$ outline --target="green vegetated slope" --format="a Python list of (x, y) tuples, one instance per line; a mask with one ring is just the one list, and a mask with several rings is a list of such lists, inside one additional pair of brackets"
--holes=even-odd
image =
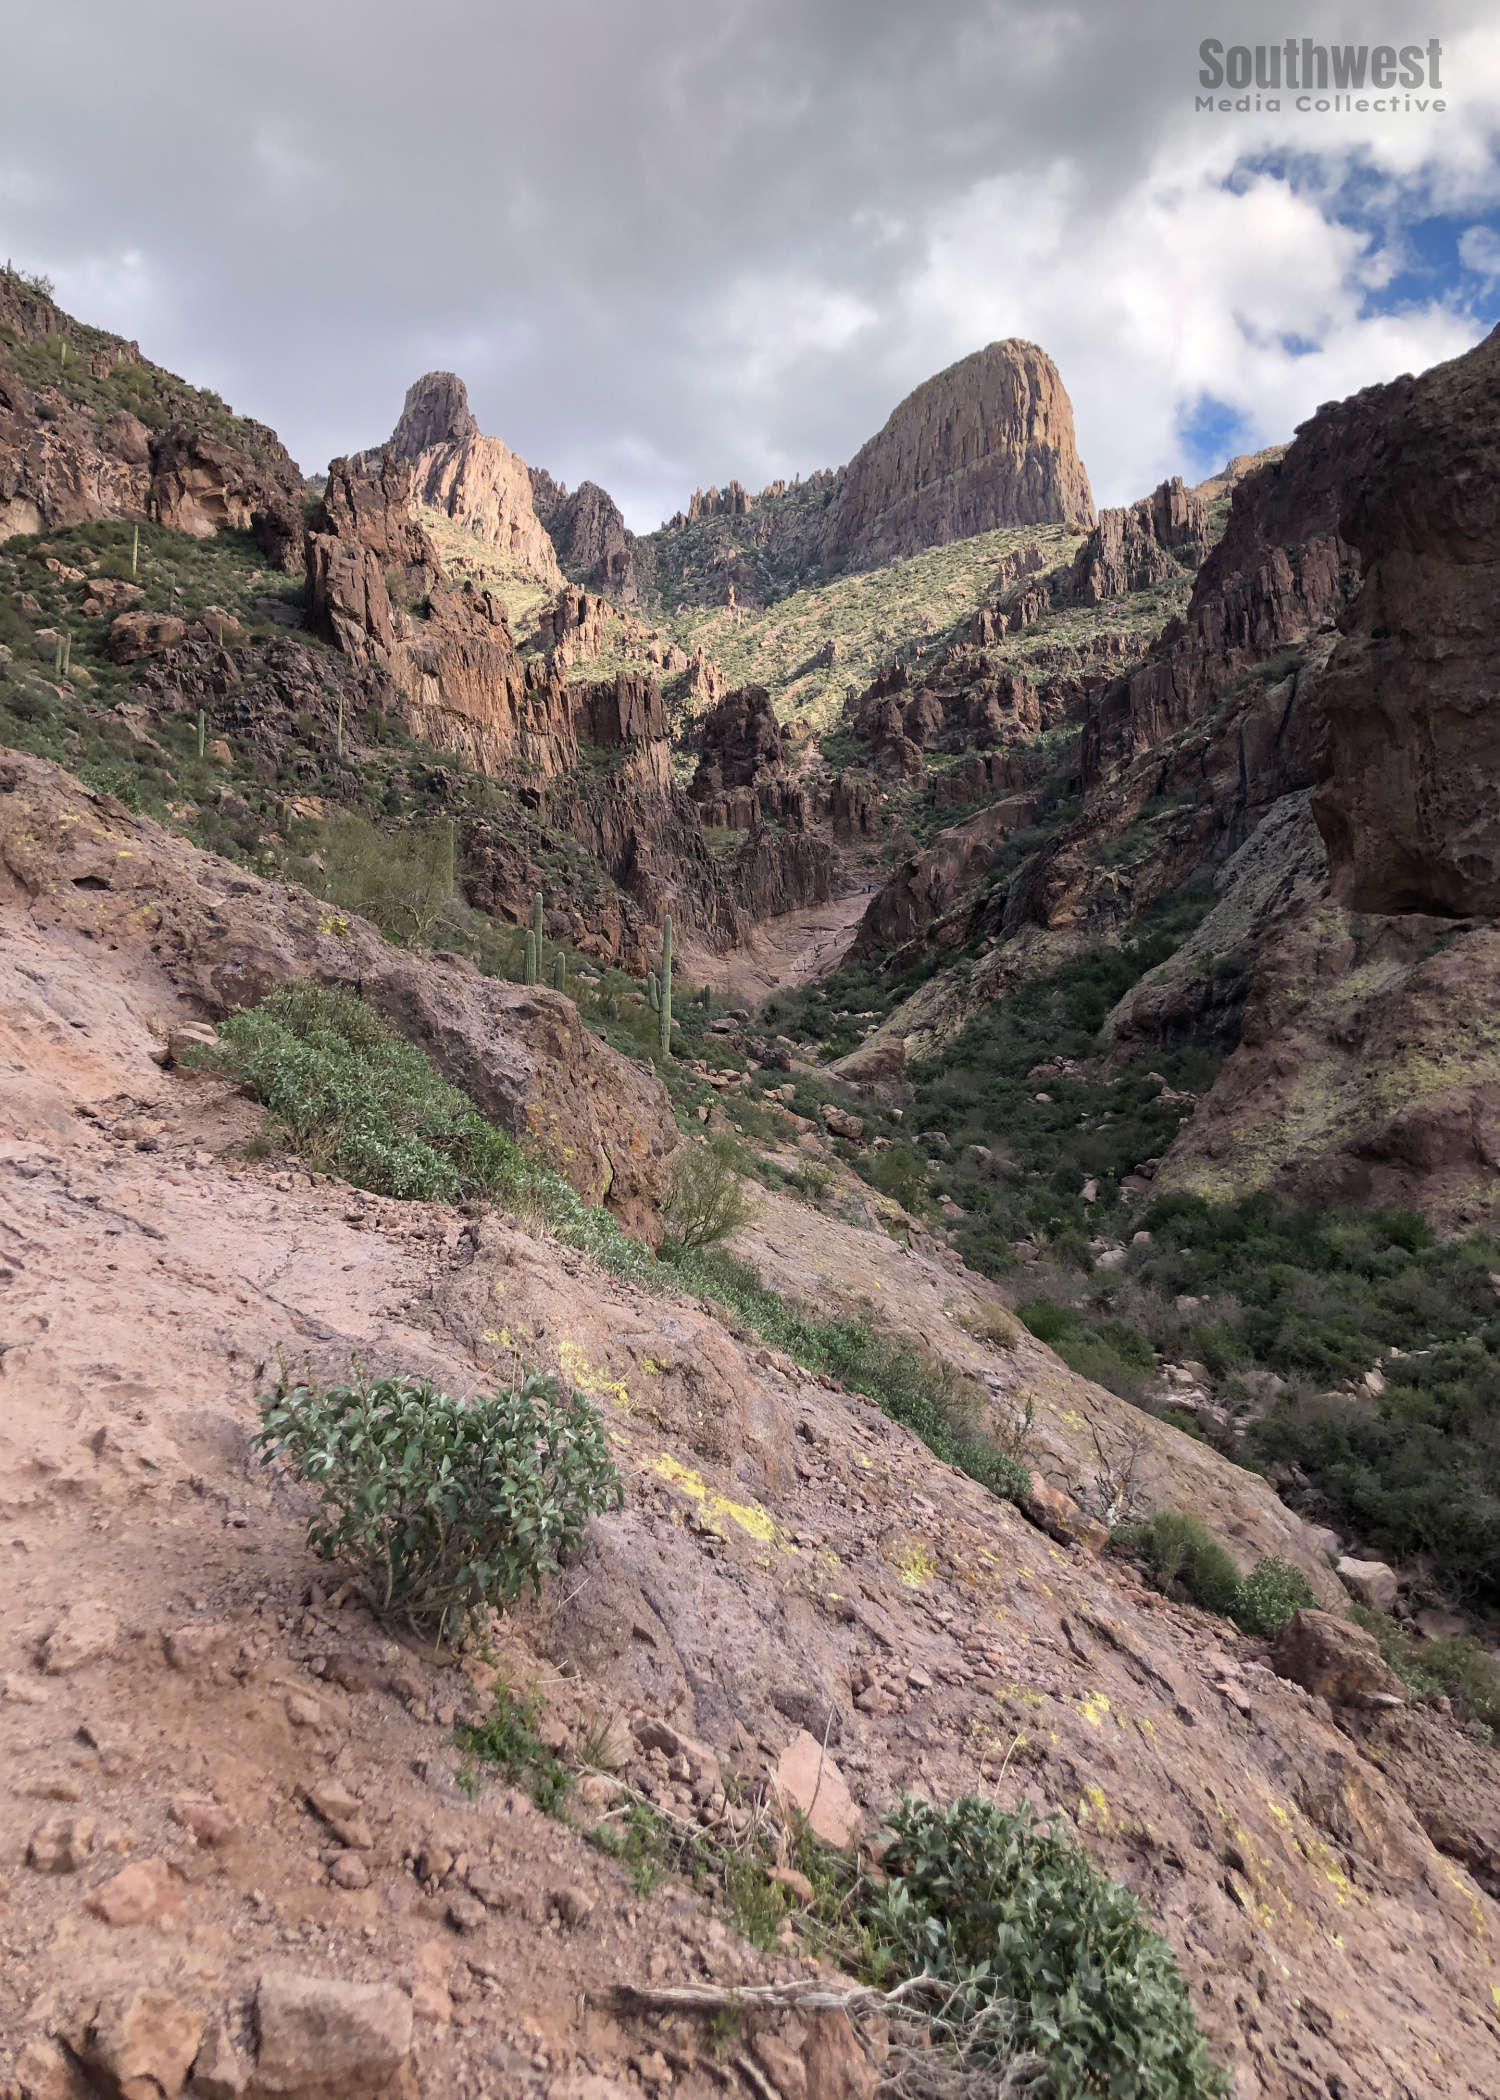
[[(252, 419), (236, 415), (214, 390), (198, 388), (149, 360), (115, 362), (128, 349), (121, 338), (54, 310), (48, 280), (23, 278), (8, 269), (0, 274), (0, 340), (8, 363), (33, 390), (53, 389), (100, 424), (123, 409), (155, 432), (175, 423), (217, 438), (266, 466), (285, 465), (287, 459), (272, 430)], [(57, 325), (35, 340), (27, 339), (32, 329), (16, 325), (22, 318), (53, 313)], [(112, 368), (102, 376), (91, 370), (94, 361), (110, 361)], [(8, 307), (16, 319), (4, 317)]]

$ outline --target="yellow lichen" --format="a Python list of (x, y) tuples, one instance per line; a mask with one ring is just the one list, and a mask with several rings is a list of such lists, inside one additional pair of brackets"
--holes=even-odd
[(651, 1462), (652, 1470), (678, 1488), (693, 1500), (702, 1503), (710, 1524), (722, 1534), (723, 1519), (730, 1520), (750, 1536), (767, 1545), (777, 1546), (790, 1553), (797, 1550), (782, 1534), (769, 1514), (757, 1504), (739, 1504), (711, 1492), (701, 1477), (670, 1454), (664, 1453)]
[(608, 1397), (628, 1413), (632, 1405), (625, 1381), (611, 1379), (590, 1365), (581, 1348), (572, 1340), (563, 1340), (556, 1349), (559, 1366), (572, 1384), (588, 1397)]

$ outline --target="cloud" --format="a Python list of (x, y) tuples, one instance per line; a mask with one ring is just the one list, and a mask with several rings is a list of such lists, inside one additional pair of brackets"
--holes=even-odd
[(1459, 257), (1466, 268), (1489, 280), (1500, 278), (1500, 234), (1488, 225), (1474, 225), (1465, 230), (1458, 243)]
[[(843, 461), (923, 376), (997, 335), (1030, 335), (1059, 360), (1098, 494), (1125, 501), (1165, 472), (1198, 470), (1211, 442), (1283, 438), (1317, 401), (1463, 348), (1493, 319), (1500, 36), (1479, 0), (1453, 0), (1445, 46), (1444, 118), (1204, 117), (1193, 112), (1198, 36), (1175, 1), (928, 0), (636, 0), (632, 8), (436, 0), (419, 14), (393, 0), (264, 0), (253, 16), (201, 10), (188, 26), (175, 0), (62, 0), (8, 24), (0, 251), (53, 275), (76, 311), (140, 337), (146, 351), (274, 424), (307, 467), (390, 430), (410, 379), (435, 364), (464, 372), (482, 425), (561, 477), (600, 479), (645, 528), (710, 481), (765, 479)], [(1374, 0), (1359, 35), (1410, 42), (1404, 3)], [(1347, 35), (1331, 4), (1309, 0), (1303, 27)]]

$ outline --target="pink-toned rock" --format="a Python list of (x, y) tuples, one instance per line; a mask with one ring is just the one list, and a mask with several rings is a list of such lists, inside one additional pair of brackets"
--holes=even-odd
[(100, 2003), (72, 2044), (93, 2082), (114, 2100), (178, 2100), (197, 2054), (204, 2029), (204, 2016), (162, 1988), (140, 1988), (116, 1994)]
[(179, 1795), (172, 1800), (169, 1811), (172, 1820), (191, 1834), (198, 1844), (209, 1847), (222, 1846), (238, 1831), (238, 1819), (230, 1810), (210, 1797)]
[(1109, 1534), (1107, 1528), (1086, 1514), (1066, 1493), (1047, 1482), (1040, 1474), (1033, 1472), (1031, 1488), (1018, 1504), (1024, 1514), (1041, 1529), (1064, 1543), (1077, 1542), (1092, 1552), (1101, 1553), (1108, 1544)]
[[(190, 1672), (202, 1669), (221, 1657), (233, 1639), (233, 1628), (212, 1622), (192, 1624), (168, 1631), (165, 1636), (164, 1645), (169, 1666), (176, 1670)], [(213, 1030), (206, 1028), (173, 1031), (169, 1044), (173, 1058), (179, 1057), (189, 1035), (197, 1043), (217, 1040)]]
[(806, 2100), (873, 2100), (880, 2079), (876, 2067), (861, 2047), (846, 2013), (821, 2009), (806, 2015), (806, 2032), (801, 2052)]
[(170, 1914), (181, 1906), (183, 1891), (173, 1880), (166, 1861), (158, 1856), (130, 1863), (115, 1876), (88, 1892), (83, 1899), (84, 1908), (113, 1928), (147, 1923)]
[(329, 1870), (330, 1881), (337, 1887), (350, 1892), (362, 1890), (369, 1886), (369, 1871), (363, 1859), (357, 1851), (349, 1850), (338, 1855), (331, 1864)]
[(71, 1674), (110, 1653), (116, 1644), (119, 1628), (116, 1613), (100, 1600), (81, 1600), (66, 1611), (43, 1645), (42, 1660), (45, 1671), (53, 1675)]
[(842, 1849), (854, 1840), (860, 1826), (860, 1816), (838, 1767), (819, 1742), (807, 1730), (800, 1730), (778, 1760), (774, 1775), (775, 1788), (785, 1802), (804, 1816), (813, 1835), (825, 1844)]
[(1405, 1704), (1405, 1690), (1400, 1680), (1387, 1665), (1373, 1636), (1359, 1627), (1325, 1612), (1304, 1608), (1285, 1623), (1272, 1647), (1270, 1660), (1277, 1673), (1336, 1706), (1344, 1705), (1367, 1710), (1396, 1709)]

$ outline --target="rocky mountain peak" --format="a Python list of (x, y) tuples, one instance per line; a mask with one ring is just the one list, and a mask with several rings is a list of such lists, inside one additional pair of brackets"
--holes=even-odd
[(828, 509), (822, 549), (824, 561), (868, 566), (993, 529), (1062, 523), (1090, 529), (1095, 521), (1089, 480), (1077, 452), (1071, 403), (1052, 358), (1032, 343), (1011, 339), (988, 345), (929, 379), (907, 396), (843, 471)]
[(479, 424), (469, 408), (465, 382), (451, 372), (427, 372), (407, 390), (403, 410), (390, 440), (397, 457), (414, 464), (425, 451), (440, 446), (461, 444), (479, 435)]

